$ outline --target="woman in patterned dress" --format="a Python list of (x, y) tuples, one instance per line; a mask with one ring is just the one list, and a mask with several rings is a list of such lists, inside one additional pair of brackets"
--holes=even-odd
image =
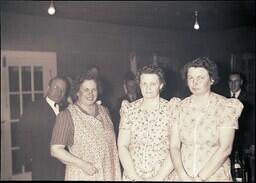
[[(55, 126), (53, 130), (51, 145), (51, 154), (65, 164), (66, 166), (65, 180), (108, 181), (121, 180), (120, 166), (118, 156), (115, 136), (112, 123), (107, 108), (104, 107), (96, 103), (97, 95), (97, 79), (89, 74), (83, 75), (77, 80), (73, 89), (77, 97), (77, 101), (69, 106), (66, 110), (60, 113), (57, 117)], [(68, 146), (68, 151), (64, 148)]]
[(150, 65), (142, 68), (137, 74), (137, 78), (141, 91), (143, 97), (142, 98), (130, 103), (124, 103), (123, 101), (120, 111), (121, 119), (119, 129), (118, 145), (119, 157), (124, 169), (123, 180), (145, 181), (156, 180), (169, 180), (169, 175), (173, 169), (169, 151), (170, 114), (169, 109), (171, 105), (167, 100), (160, 98), (159, 94), (165, 83), (162, 69), (154, 65)]
[(235, 131), (238, 127), (238, 120), (244, 105), (236, 99), (228, 99), (211, 91), (211, 85), (218, 83), (218, 78), (217, 65), (207, 57), (200, 57), (185, 65), (183, 74), (192, 95), (179, 102), (171, 112), (171, 118), (173, 122), (171, 130), (171, 135), (170, 139), (171, 143), (171, 156), (175, 170), (174, 173), (174, 180), (179, 181), (213, 181), (217, 182), (222, 181), (232, 181), (229, 156), (231, 152)]

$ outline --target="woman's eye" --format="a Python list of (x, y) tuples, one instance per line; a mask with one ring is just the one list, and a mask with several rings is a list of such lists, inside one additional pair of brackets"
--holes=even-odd
[(86, 93), (90, 91), (88, 89), (84, 89), (83, 92), (87, 92)]

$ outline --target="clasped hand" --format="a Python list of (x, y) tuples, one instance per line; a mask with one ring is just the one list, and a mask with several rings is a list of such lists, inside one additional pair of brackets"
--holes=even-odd
[(98, 171), (97, 169), (92, 162), (84, 161), (83, 160), (81, 167), (80, 167), (83, 171), (85, 173), (91, 176), (99, 172)]

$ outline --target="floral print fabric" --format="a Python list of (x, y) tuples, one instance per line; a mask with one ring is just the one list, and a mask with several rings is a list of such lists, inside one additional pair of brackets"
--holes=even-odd
[[(130, 130), (130, 139), (129, 150), (135, 169), (136, 173), (143, 178), (149, 178), (155, 176), (158, 172), (163, 163), (167, 156), (170, 156), (169, 151), (169, 128), (170, 122), (169, 103), (167, 100), (160, 98), (160, 102), (158, 110), (147, 111), (142, 109), (141, 106), (143, 99), (140, 99), (134, 102), (122, 106), (120, 110), (121, 115), (121, 119), (119, 128), (122, 129)], [(125, 175), (125, 170), (124, 172), (123, 180), (129, 180)]]
[(86, 161), (93, 162), (99, 172), (91, 176), (83, 172), (80, 168), (74, 166), (66, 165), (66, 171), (65, 180), (79, 180), (102, 181), (112, 181), (121, 179), (120, 167), (117, 150), (113, 125), (109, 116), (106, 110), (102, 105), (98, 105), (99, 111), (99, 115), (95, 117), (88, 115), (84, 113), (75, 105), (71, 105), (68, 109), (70, 112), (73, 120), (74, 128), (74, 144), (68, 147), (70, 152), (76, 156)]
[[(184, 167), (189, 176), (194, 177), (207, 162), (219, 147), (219, 128), (231, 128), (238, 129), (238, 119), (240, 115), (243, 108), (243, 104), (236, 99), (228, 99), (222, 96), (215, 93), (211, 93), (210, 98), (208, 105), (204, 108), (199, 108), (193, 104), (193, 99), (191, 96), (184, 99), (179, 104), (176, 108), (172, 108), (171, 113), (171, 119), (173, 122), (173, 127), (178, 128), (179, 137), (182, 144), (181, 149), (181, 156)], [(232, 181), (230, 170), (230, 162), (229, 157), (219, 169), (207, 181)], [(178, 180), (177, 174), (176, 176), (175, 180)]]

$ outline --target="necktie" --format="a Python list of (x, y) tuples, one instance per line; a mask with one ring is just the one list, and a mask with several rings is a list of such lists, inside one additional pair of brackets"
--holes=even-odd
[(232, 97), (230, 98), (236, 98), (235, 95), (235, 93), (232, 93)]

